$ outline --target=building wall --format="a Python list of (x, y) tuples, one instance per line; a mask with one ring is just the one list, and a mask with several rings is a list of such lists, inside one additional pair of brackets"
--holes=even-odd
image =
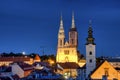
[[(0, 61), (0, 66), (4, 65), (9, 66), (9, 64), (13, 63), (13, 61), (3, 60), (5, 61)], [(26, 63), (32, 65), (34, 62), (32, 58), (30, 58), (31, 59), (26, 61), (22, 60)]]
[(76, 78), (78, 76), (78, 72), (77, 69), (64, 69), (63, 71), (59, 70), (58, 69), (57, 73), (61, 74), (66, 78), (67, 76), (67, 78), (71, 76), (72, 78)]
[(76, 48), (72, 48), (68, 47), (69, 48), (66, 47), (62, 47), (64, 48), (58, 48), (57, 53), (56, 61), (59, 62), (74, 62), (78, 63), (78, 59), (77, 50)]
[(12, 61), (0, 61), (0, 66), (4, 65), (9, 66), (10, 63), (12, 63)]
[(13, 64), (12, 67), (12, 73), (14, 74), (16, 74), (21, 78), (25, 77), (24, 76), (24, 72), (17, 64)]
[[(86, 45), (86, 79), (90, 73), (94, 70), (96, 66), (96, 62), (95, 49), (95, 45), (91, 44), (87, 44), (89, 45)], [(91, 55), (90, 53), (91, 51)]]
[(84, 59), (85, 60), (80, 60), (78, 63), (79, 66), (82, 67), (86, 64), (86, 60)]
[(103, 64), (103, 65), (100, 66), (91, 76), (92, 79), (102, 79), (103, 74), (104, 75), (107, 75), (108, 73), (108, 78), (106, 79), (111, 80), (112, 80), (116, 78), (116, 79), (120, 80), (120, 73), (114, 69), (112, 65), (110, 65), (106, 60)]

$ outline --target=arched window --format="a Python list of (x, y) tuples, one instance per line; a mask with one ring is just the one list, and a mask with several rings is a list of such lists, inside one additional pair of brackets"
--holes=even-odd
[(90, 50), (89, 55), (92, 55), (92, 52)]
[(62, 40), (60, 40), (60, 46), (62, 46)]
[(72, 44), (74, 44), (74, 39), (71, 39)]

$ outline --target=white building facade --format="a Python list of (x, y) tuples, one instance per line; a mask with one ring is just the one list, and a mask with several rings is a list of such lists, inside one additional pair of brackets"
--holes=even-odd
[(93, 34), (91, 33), (93, 33), (91, 24), (90, 23), (89, 27), (87, 40), (86, 47), (86, 78), (88, 79), (90, 73), (95, 69), (96, 65), (96, 50), (95, 52), (96, 44), (94, 42)]

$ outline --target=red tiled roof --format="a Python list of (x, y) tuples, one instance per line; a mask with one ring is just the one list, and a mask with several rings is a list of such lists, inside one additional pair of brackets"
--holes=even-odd
[(40, 60), (39, 54), (38, 56), (37, 53), (34, 59), (35, 60)]
[(81, 67), (76, 63), (74, 62), (66, 62), (64, 63), (56, 63), (58, 64), (64, 69), (77, 69)]
[(17, 64), (25, 71), (34, 69), (33, 68), (33, 66), (26, 63), (23, 63), (21, 62)]
[(15, 62), (20, 61), (29, 61), (30, 59), (30, 57), (0, 57), (0, 61), (11, 61)]

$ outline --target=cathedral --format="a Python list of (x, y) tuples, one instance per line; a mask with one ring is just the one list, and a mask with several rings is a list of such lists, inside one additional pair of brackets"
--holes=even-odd
[(76, 80), (120, 80), (120, 69), (118, 65), (117, 67), (117, 69), (113, 64), (113, 63), (119, 64), (113, 61), (112, 65), (106, 60), (108, 59), (104, 60), (104, 59), (99, 62), (96, 65), (96, 45), (94, 41), (96, 39), (93, 36), (93, 32), (91, 22), (90, 20), (89, 24), (88, 33), (88, 37), (86, 38), (86, 42), (85, 46), (86, 50), (86, 55), (84, 60), (83, 61), (80, 57), (81, 54), (79, 53), (78, 46), (78, 34), (77, 29), (75, 25), (74, 14), (72, 14), (72, 23), (70, 28), (69, 31), (68, 41), (66, 41), (66, 39), (64, 29), (62, 15), (60, 21), (60, 26), (58, 34), (58, 40), (57, 51), (56, 60), (57, 66), (61, 69), (59, 69), (56, 71), (64, 76), (64, 78), (69, 79), (71, 78)]
[[(58, 41), (57, 50), (56, 61), (59, 65), (60, 66), (64, 69), (63, 70), (62, 74), (66, 75), (67, 74), (71, 74), (66, 76), (71, 76), (75, 78), (79, 75), (77, 74), (79, 74), (83, 75), (84, 75), (84, 77), (87, 79), (88, 79), (89, 75), (94, 70), (96, 66), (96, 56), (94, 55), (96, 55), (95, 51), (96, 53), (95, 48), (96, 44), (94, 43), (94, 39), (92, 33), (93, 33), (91, 23), (90, 21), (88, 31), (88, 36), (86, 40), (87, 41), (86, 44), (86, 59), (81, 59), (80, 56), (81, 55), (78, 49), (78, 34), (77, 29), (75, 25), (74, 14), (72, 14), (72, 23), (70, 28), (69, 31), (68, 41), (64, 41), (66, 40), (65, 37), (65, 33), (64, 29), (62, 15), (60, 21), (60, 26), (58, 34)], [(79, 68), (83, 70), (80, 71), (80, 74), (78, 70), (79, 70)], [(85, 67), (85, 72), (84, 70), (84, 65)], [(86, 72), (85, 75), (84, 74), (83, 73)], [(82, 79), (84, 80), (83, 77)], [(82, 71), (82, 74), (81, 73)]]
[(75, 25), (74, 14), (72, 14), (72, 22), (71, 27), (69, 31), (69, 40), (67, 41), (65, 41), (65, 34), (63, 24), (62, 16), (61, 15), (60, 26), (58, 34), (58, 44), (57, 49), (56, 62), (64, 63), (65, 62), (74, 62), (78, 63), (78, 55), (79, 55), (78, 51), (79, 53), (78, 48), (78, 34), (77, 29)]

